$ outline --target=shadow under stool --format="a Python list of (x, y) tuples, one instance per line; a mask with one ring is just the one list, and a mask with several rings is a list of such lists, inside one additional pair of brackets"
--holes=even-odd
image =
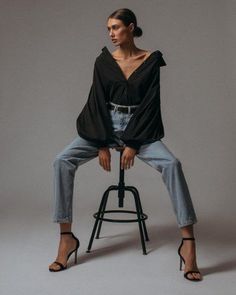
[[(96, 239), (99, 239), (102, 223), (103, 221), (112, 222), (126, 223), (133, 222), (138, 222), (139, 229), (141, 242), (142, 246), (143, 254), (147, 254), (145, 245), (144, 236), (146, 241), (149, 241), (149, 239), (146, 227), (145, 221), (148, 217), (143, 211), (139, 194), (138, 190), (133, 186), (126, 186), (124, 182), (124, 169), (121, 169), (121, 159), (124, 147), (115, 147), (116, 150), (120, 152), (120, 158), (119, 181), (118, 185), (111, 185), (107, 188), (103, 194), (98, 211), (92, 215), (95, 219), (95, 221), (90, 239), (87, 251), (85, 252), (90, 253), (95, 234), (96, 234)], [(136, 209), (136, 211), (126, 210), (122, 209), (118, 210), (106, 210), (106, 207), (110, 191), (118, 191), (118, 206), (123, 209), (124, 203), (125, 191), (131, 192), (134, 198)], [(137, 215), (137, 218), (131, 219), (117, 219), (107, 218), (103, 216), (107, 213), (122, 213), (133, 214)]]

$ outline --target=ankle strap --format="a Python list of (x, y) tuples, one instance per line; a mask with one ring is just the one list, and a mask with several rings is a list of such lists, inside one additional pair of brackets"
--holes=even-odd
[(72, 232), (61, 232), (60, 234), (62, 235), (63, 234), (72, 234)]
[(185, 237), (187, 238), (182, 238), (182, 240), (195, 240), (195, 238), (193, 237)]

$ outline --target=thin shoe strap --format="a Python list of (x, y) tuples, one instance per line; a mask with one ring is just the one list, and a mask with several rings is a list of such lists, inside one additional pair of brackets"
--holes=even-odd
[(184, 238), (181, 239), (185, 240), (195, 240), (195, 238), (193, 237), (188, 237)]
[(61, 267), (61, 269), (65, 269), (66, 267), (61, 263), (57, 261), (55, 261), (53, 262)]
[(59, 234), (72, 234), (72, 232), (62, 232)]

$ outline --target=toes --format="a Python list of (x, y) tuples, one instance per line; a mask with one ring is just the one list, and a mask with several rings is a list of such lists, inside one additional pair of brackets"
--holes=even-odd
[(194, 278), (193, 274), (189, 273), (188, 275), (187, 273), (187, 277), (190, 279), (194, 279)]
[(196, 274), (196, 278), (199, 279), (201, 279), (201, 274), (197, 273), (199, 274)]
[(194, 273), (194, 278), (196, 279), (200, 279), (201, 277), (202, 276), (198, 273)]
[(50, 269), (54, 270), (58, 270), (60, 268), (59, 265), (58, 265), (55, 263), (54, 263), (50, 265), (49, 268)]
[(187, 277), (190, 279), (194, 279), (198, 280), (201, 279), (201, 275), (198, 273), (190, 273), (186, 275), (188, 276)]
[(193, 274), (194, 279), (198, 279), (198, 274), (194, 273)]

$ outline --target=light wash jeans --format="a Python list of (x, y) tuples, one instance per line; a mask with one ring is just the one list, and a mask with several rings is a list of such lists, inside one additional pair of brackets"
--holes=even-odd
[[(169, 193), (174, 211), (177, 219), (178, 227), (182, 227), (188, 225), (196, 223), (197, 219), (189, 191), (182, 168), (181, 163), (166, 146), (160, 139), (152, 143), (144, 144), (140, 147), (139, 151), (135, 156), (161, 173), (165, 185)], [(98, 156), (98, 148), (90, 141), (84, 139), (78, 136), (57, 155), (53, 163), (54, 169), (54, 187), (53, 210), (53, 222), (62, 223), (72, 223), (72, 207), (74, 184), (74, 178), (77, 167)], [(126, 114), (116, 110), (109, 110), (113, 123), (114, 137), (114, 144), (110, 144), (109, 147), (113, 147), (124, 144), (119, 137), (122, 132), (125, 128), (132, 114)]]

